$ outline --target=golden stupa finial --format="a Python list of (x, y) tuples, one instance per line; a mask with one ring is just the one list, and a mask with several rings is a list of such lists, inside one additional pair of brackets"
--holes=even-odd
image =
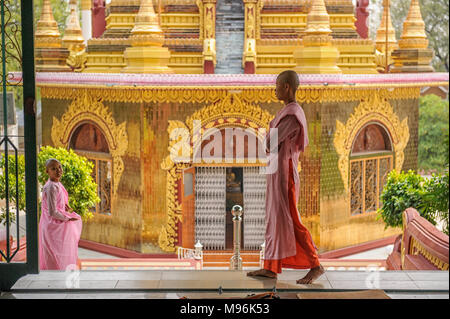
[(141, 3), (139, 11), (135, 19), (135, 25), (132, 30), (130, 39), (133, 46), (144, 46), (153, 45), (162, 46), (164, 39), (163, 33), (160, 25), (158, 17), (155, 12), (152, 0), (141, 0)]
[(330, 18), (327, 12), (326, 7), (324, 0), (312, 0), (310, 10), (307, 16), (307, 24), (305, 32), (306, 35), (311, 34), (323, 35), (327, 35), (331, 33), (330, 22)]
[(174, 71), (168, 67), (170, 56), (170, 52), (168, 48), (163, 46), (164, 40), (164, 35), (160, 25), (158, 17), (155, 13), (152, 0), (141, 0), (140, 8), (135, 20), (135, 24), (131, 32), (130, 40), (131, 46), (125, 49), (124, 56), (127, 66), (121, 70), (125, 73), (173, 73)]
[(317, 73), (328, 74), (343, 73), (337, 65), (339, 54), (337, 47), (333, 45), (330, 24), (330, 18), (328, 14), (324, 0), (311, 0), (311, 8), (307, 16), (307, 24), (305, 34), (302, 39), (301, 43), (294, 52), (294, 59), (296, 62), (296, 66), (294, 70), (298, 73), (310, 74)]
[(41, 13), (40, 18), (37, 23), (35, 34), (36, 40), (36, 47), (60, 47), (61, 45), (60, 33), (56, 22), (53, 15), (50, 0), (43, 0), (43, 4)]
[(397, 42), (395, 34), (395, 30), (392, 24), (392, 20), (390, 14), (390, 10), (388, 0), (383, 0), (383, 13), (379, 28), (378, 29), (376, 35), (376, 49), (384, 53), (386, 49), (386, 31), (387, 33), (387, 41), (389, 45), (388, 50), (391, 51), (395, 49)]
[(64, 35), (62, 39), (63, 46), (67, 47), (70, 51), (82, 51), (85, 47), (84, 43), (84, 39), (82, 35), (82, 31), (80, 26), (77, 9), (77, 0), (70, 0), (69, 5), (70, 10), (70, 14), (68, 18)]
[(428, 47), (428, 42), (427, 37), (425, 31), (425, 24), (422, 17), (418, 0), (412, 0), (410, 6), (408, 14), (406, 19), (403, 24), (403, 29), (401, 37), (399, 41), (399, 48), (424, 48)]

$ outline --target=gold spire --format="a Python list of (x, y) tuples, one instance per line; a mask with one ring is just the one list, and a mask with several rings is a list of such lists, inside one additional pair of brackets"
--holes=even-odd
[(428, 48), (428, 42), (427, 37), (425, 31), (425, 24), (422, 18), (419, 2), (418, 0), (412, 0), (410, 6), (409, 12), (407, 17), (403, 24), (403, 31), (401, 36), (401, 40), (399, 40), (399, 48)]
[(389, 46), (388, 51), (392, 51), (395, 49), (397, 42), (395, 35), (395, 29), (393, 28), (392, 21), (390, 14), (390, 9), (388, 5), (388, 0), (383, 0), (383, 6), (384, 8), (381, 22), (376, 35), (376, 49), (384, 53), (386, 48), (386, 32), (388, 32), (388, 42)]
[(312, 0), (312, 3), (310, 11), (307, 16), (307, 26), (305, 32), (306, 35), (310, 34), (321, 35), (327, 35), (332, 32), (330, 26), (330, 18), (327, 12), (324, 0)]
[(336, 47), (332, 43), (330, 23), (330, 18), (327, 12), (324, 0), (312, 0), (311, 9), (307, 16), (307, 24), (305, 34), (302, 39), (302, 45), (297, 48), (294, 52), (294, 59), (296, 63), (295, 71), (299, 73), (318, 73), (322, 74), (327, 73), (343, 73), (337, 65), (339, 53)]
[(61, 43), (60, 34), (58, 27), (53, 15), (50, 0), (43, 0), (43, 4), (40, 18), (37, 24), (35, 33), (36, 41), (36, 47), (61, 47)]
[(127, 66), (121, 71), (125, 73), (174, 73), (168, 66), (171, 53), (167, 47), (163, 47), (164, 37), (157, 15), (155, 13), (152, 0), (141, 0), (140, 8), (135, 20), (135, 25), (132, 29), (130, 39), (131, 46), (125, 49), (124, 56)]
[(142, 0), (139, 11), (135, 19), (135, 25), (131, 32), (131, 36), (130, 38), (132, 46), (163, 46), (164, 38), (162, 30), (160, 26), (158, 17), (155, 13), (152, 0)]
[(79, 51), (83, 50), (85, 46), (84, 44), (84, 40), (78, 17), (77, 6), (77, 0), (70, 0), (69, 5), (70, 11), (70, 15), (67, 21), (64, 37), (62, 39), (63, 46), (67, 47), (70, 50)]

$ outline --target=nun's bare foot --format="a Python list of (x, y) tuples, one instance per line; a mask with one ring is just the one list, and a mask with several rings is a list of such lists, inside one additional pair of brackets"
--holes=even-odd
[(320, 266), (310, 269), (310, 270), (306, 275), (305, 277), (296, 281), (297, 284), (311, 284), (322, 275), (325, 271), (321, 264)]
[(277, 274), (269, 270), (263, 269), (258, 269), (260, 270), (249, 272), (248, 271), (247, 276), (260, 276), (270, 278), (277, 278)]

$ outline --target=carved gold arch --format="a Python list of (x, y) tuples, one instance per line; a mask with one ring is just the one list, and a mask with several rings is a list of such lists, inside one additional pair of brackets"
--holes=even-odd
[[(260, 128), (264, 128), (268, 129), (270, 121), (275, 117), (258, 106), (246, 103), (236, 93), (231, 93), (222, 100), (205, 107), (197, 111), (190, 116), (186, 118), (185, 122), (169, 120), (168, 130), (169, 135), (174, 128), (181, 128), (190, 132), (190, 136), (193, 136), (194, 129), (193, 125), (195, 120), (201, 120), (201, 132), (212, 127), (220, 128), (225, 127), (238, 126), (255, 129)], [(191, 162), (181, 163), (174, 163), (169, 154), (161, 164), (161, 168), (167, 172), (166, 195), (167, 224), (162, 226), (159, 237), (158, 242), (161, 249), (168, 252), (173, 252), (176, 250), (175, 243), (175, 239), (177, 235), (177, 228), (176, 224), (182, 220), (182, 209), (180, 199), (177, 192), (177, 183), (181, 178), (182, 170), (190, 166)], [(170, 139), (168, 149), (171, 155), (173, 147), (178, 142)], [(190, 157), (192, 158), (193, 151), (191, 147)]]
[(361, 128), (371, 122), (377, 122), (383, 125), (388, 131), (391, 138), (395, 159), (395, 163), (394, 167), (397, 171), (401, 170), (404, 160), (404, 150), (410, 138), (407, 116), (401, 122), (398, 117), (394, 112), (392, 107), (386, 99), (381, 98), (375, 91), (358, 105), (345, 124), (336, 119), (336, 130), (334, 140), (334, 145), (339, 156), (338, 165), (345, 188), (347, 192), (349, 188), (348, 181), (349, 161), (352, 144)]
[(108, 144), (110, 153), (113, 159), (113, 192), (115, 195), (124, 167), (122, 157), (128, 147), (128, 138), (126, 130), (126, 122), (117, 125), (108, 107), (103, 104), (100, 99), (95, 99), (85, 91), (83, 95), (76, 97), (62, 116), (60, 120), (53, 116), (53, 123), (51, 131), (51, 136), (55, 147), (59, 147), (68, 148), (71, 136), (75, 128), (78, 127), (81, 123), (89, 121), (94, 123), (100, 128), (104, 135)]

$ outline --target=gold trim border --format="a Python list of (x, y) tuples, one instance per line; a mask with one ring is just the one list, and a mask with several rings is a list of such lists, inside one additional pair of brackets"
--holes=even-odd
[(103, 133), (108, 143), (109, 151), (113, 160), (113, 194), (116, 194), (119, 182), (123, 172), (124, 168), (122, 157), (125, 153), (128, 147), (128, 136), (126, 130), (126, 122), (117, 125), (108, 107), (103, 104), (101, 99), (92, 97), (87, 91), (82, 91), (81, 94), (77, 95), (59, 121), (56, 117), (53, 117), (53, 124), (51, 130), (51, 136), (54, 146), (66, 148), (69, 146), (69, 140), (74, 129), (80, 124), (84, 122), (92, 122), (99, 126)]
[[(275, 91), (273, 86), (248, 87), (240, 86), (196, 87), (173, 87), (175, 86), (149, 88), (126, 86), (117, 87), (76, 85), (40, 85), (41, 97), (49, 99), (73, 99), (87, 92), (95, 99), (111, 102), (152, 103), (162, 103), (166, 102), (179, 103), (213, 103), (222, 100), (230, 93), (236, 93), (244, 103), (262, 103), (279, 102), (275, 95)], [(365, 99), (371, 92), (376, 91), (381, 98), (392, 99), (403, 99), (418, 98), (420, 94), (420, 88), (431, 84), (422, 85), (418, 84), (414, 86), (388, 84), (368, 86), (353, 85), (339, 86), (316, 86), (300, 87), (296, 96), (298, 103), (344, 102)]]
[(394, 170), (400, 171), (404, 161), (404, 150), (410, 138), (407, 116), (401, 122), (387, 99), (373, 92), (368, 95), (355, 109), (345, 124), (336, 119), (336, 130), (333, 142), (336, 150), (339, 155), (338, 166), (347, 194), (349, 190), (348, 181), (350, 154), (353, 142), (362, 127), (369, 123), (376, 122), (384, 126), (389, 132), (393, 149), (395, 160)]

